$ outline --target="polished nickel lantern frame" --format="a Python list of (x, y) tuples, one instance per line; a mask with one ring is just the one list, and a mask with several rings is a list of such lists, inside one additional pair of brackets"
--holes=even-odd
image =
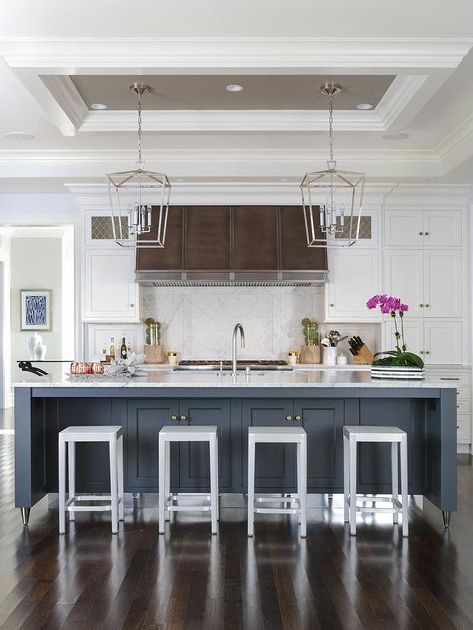
[(321, 88), (321, 93), (329, 97), (329, 151), (330, 155), (326, 170), (308, 173), (304, 177), (300, 185), (302, 196), (302, 202), (307, 243), (307, 247), (318, 248), (332, 248), (349, 247), (355, 244), (359, 238), (364, 187), (366, 176), (362, 173), (338, 170), (333, 155), (333, 97), (342, 91), (341, 87), (333, 83), (325, 83)]
[[(137, 168), (133, 170), (107, 174), (106, 179), (108, 184), (113, 235), (114, 240), (119, 246), (138, 249), (147, 249), (164, 248), (165, 244), (168, 218), (171, 184), (167, 175), (150, 171), (145, 169), (142, 157), (142, 96), (151, 91), (148, 86), (136, 83), (130, 86), (129, 90), (137, 96), (138, 106), (138, 151)], [(124, 219), (126, 217), (126, 232)]]

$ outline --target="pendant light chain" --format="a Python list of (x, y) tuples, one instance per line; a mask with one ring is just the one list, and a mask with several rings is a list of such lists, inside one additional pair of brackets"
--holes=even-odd
[(330, 162), (332, 165), (334, 161), (333, 154), (333, 91), (329, 91), (329, 116), (328, 120), (329, 124), (329, 144)]
[(141, 89), (137, 89), (138, 105), (138, 164), (141, 169), (142, 163), (142, 93)]

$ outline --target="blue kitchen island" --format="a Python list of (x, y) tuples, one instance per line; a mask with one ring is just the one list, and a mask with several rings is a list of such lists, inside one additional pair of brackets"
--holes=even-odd
[[(71, 380), (66, 377), (31, 377), (15, 385), (15, 503), (21, 510), (24, 524), (28, 523), (30, 508), (47, 494), (58, 491), (58, 432), (70, 425), (122, 425), (124, 433), (125, 466), (125, 491), (133, 493), (156, 493), (158, 488), (158, 432), (166, 424), (217, 425), (219, 434), (219, 489), (221, 493), (244, 493), (246, 489), (247, 433), (249, 426), (303, 426), (308, 436), (308, 493), (335, 493), (343, 491), (343, 460), (342, 431), (345, 424), (398, 426), (407, 432), (409, 453), (409, 492), (426, 498), (443, 512), (444, 522), (448, 524), (451, 512), (457, 508), (456, 391), (454, 384), (440, 381), (380, 381), (371, 379), (369, 371), (295, 370), (297, 371), (240, 373), (235, 384), (230, 374), (151, 371), (147, 376), (112, 381), (100, 376)], [(295, 454), (290, 445), (267, 445), (257, 454), (256, 485), (259, 492), (292, 492), (296, 484)], [(171, 486), (178, 492), (205, 491), (209, 486), (208, 456), (205, 444), (178, 444), (172, 452)], [(360, 445), (359, 472), (359, 493), (382, 493), (391, 491), (389, 446), (380, 444)], [(77, 488), (86, 492), (108, 492), (108, 459), (104, 444), (84, 444), (77, 447)]]

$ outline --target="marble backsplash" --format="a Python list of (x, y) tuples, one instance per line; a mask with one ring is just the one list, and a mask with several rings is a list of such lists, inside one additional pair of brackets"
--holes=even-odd
[(229, 359), (231, 355), (231, 335), (235, 323), (241, 322), (245, 330), (246, 347), (238, 350), (240, 358), (256, 359), (260, 358), (273, 359), (287, 358), (287, 352), (300, 346), (303, 340), (301, 322), (303, 317), (321, 318), (323, 306), (323, 289), (290, 287), (234, 288), (221, 287), (215, 288), (164, 288), (140, 287), (141, 320), (151, 316), (161, 322), (163, 345), (169, 350), (176, 350), (182, 359)]

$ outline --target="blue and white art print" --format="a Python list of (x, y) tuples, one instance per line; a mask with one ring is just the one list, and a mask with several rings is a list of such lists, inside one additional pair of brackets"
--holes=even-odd
[(50, 314), (51, 290), (21, 290), (21, 330), (51, 330)]

